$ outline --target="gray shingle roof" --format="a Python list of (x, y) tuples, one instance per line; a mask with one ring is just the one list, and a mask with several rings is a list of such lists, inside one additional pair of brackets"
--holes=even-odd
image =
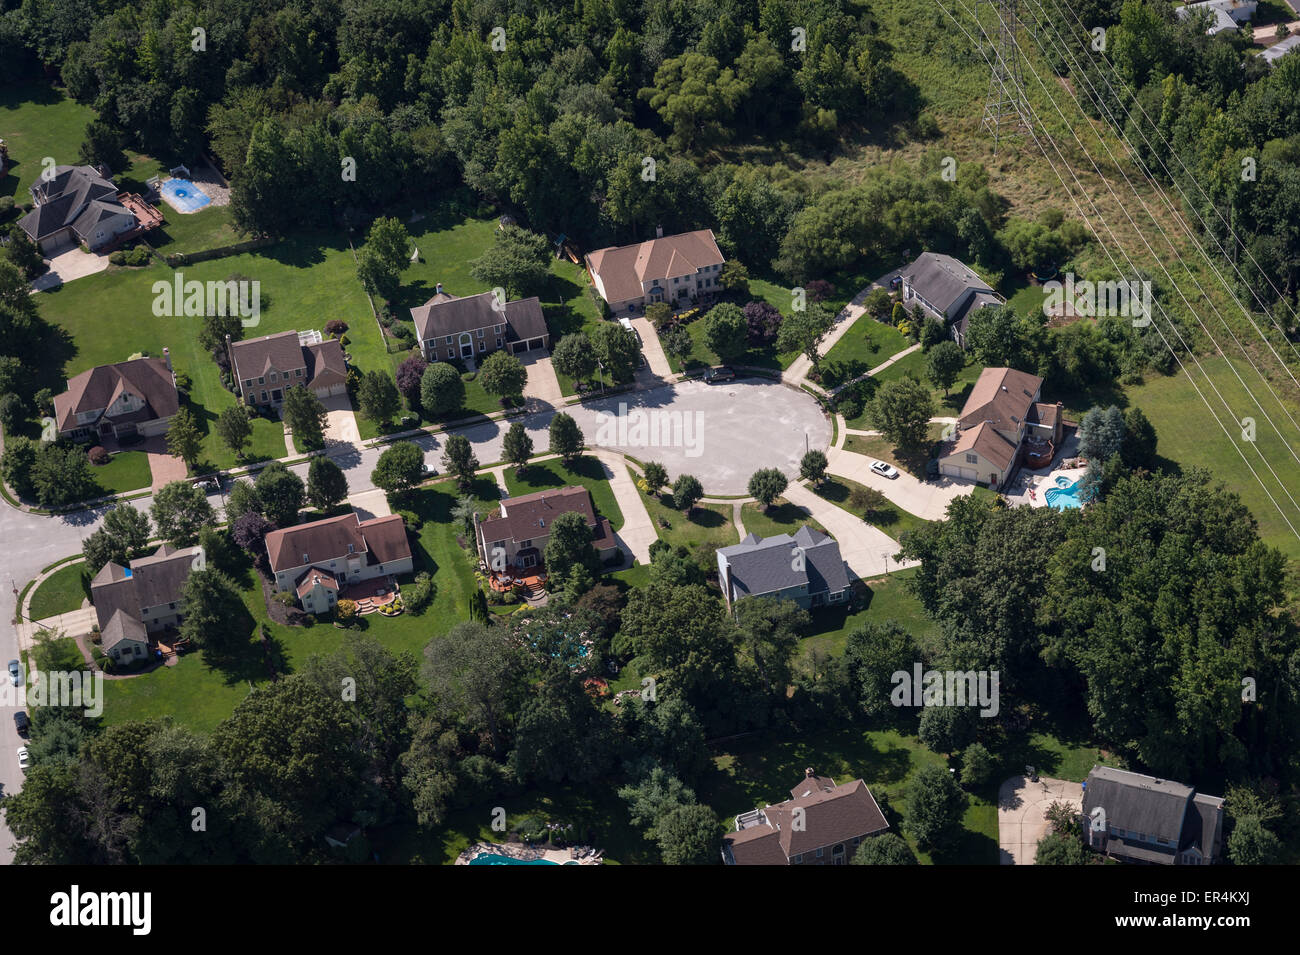
[(919, 295), (941, 312), (946, 313), (951, 306), (973, 289), (991, 296), (993, 290), (959, 259), (939, 253), (924, 252), (901, 272), (905, 282), (914, 288)]
[[(840, 591), (849, 587), (849, 578), (837, 541), (805, 524), (793, 536), (784, 534), (762, 539), (751, 533), (742, 543), (719, 549), (718, 553), (723, 556), (731, 570), (731, 580), (737, 596), (759, 596), (806, 584), (809, 594)], [(796, 547), (803, 549), (803, 570), (797, 570), (793, 552)]]

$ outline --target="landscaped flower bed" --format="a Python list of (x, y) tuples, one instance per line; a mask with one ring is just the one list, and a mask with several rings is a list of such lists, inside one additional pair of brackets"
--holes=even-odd
[(404, 608), (402, 599), (399, 594), (393, 601), (378, 608), (378, 612), (383, 615), (391, 617), (401, 614)]

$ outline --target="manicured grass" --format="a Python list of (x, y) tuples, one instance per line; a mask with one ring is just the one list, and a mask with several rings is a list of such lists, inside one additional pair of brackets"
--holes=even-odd
[(177, 253), (193, 253), (232, 245), (247, 241), (250, 237), (239, 233), (233, 223), (233, 216), (229, 206), (209, 206), (197, 212), (183, 215), (163, 202), (159, 206), (165, 217), (164, 224), (147, 235), (148, 242), (163, 255), (171, 255)]
[(113, 454), (108, 464), (101, 466), (92, 466), (92, 474), (98, 483), (109, 493), (123, 493), (150, 486), (151, 482), (151, 472), (147, 454), (142, 451), (124, 451)]
[(79, 163), (79, 148), (85, 137), (85, 127), (96, 115), (93, 109), (78, 104), (61, 91), (42, 82), (10, 86), (0, 90), (0, 138), (5, 139), (10, 158), (10, 167), (6, 176), (0, 180), (0, 196), (13, 196), (16, 204), (31, 203), (30, 189), (45, 168), (42, 163), (45, 158), (52, 158), (56, 165), (74, 165)]
[(32, 595), (28, 614), (31, 619), (39, 620), (81, 608), (84, 599), (89, 598), (89, 580), (84, 562), (77, 561), (55, 571), (36, 588)]
[[(642, 496), (660, 539), (674, 547), (683, 546), (692, 551), (700, 545), (720, 547), (738, 543), (740, 538), (732, 519), (732, 509), (729, 505), (717, 504), (697, 504), (689, 517), (682, 512), (671, 507), (671, 495)], [(668, 527), (662, 525), (667, 521)]]
[[(882, 506), (875, 509), (869, 522), (897, 541), (906, 532), (925, 526), (929, 522), (905, 510), (892, 502), (887, 502)], [(849, 498), (855, 489), (867, 490), (866, 486), (846, 478), (836, 476), (831, 477), (820, 485), (812, 486), (815, 493), (827, 500), (831, 501), (860, 519), (864, 519), (864, 514), (850, 507)]]
[[(954, 417), (958, 416), (983, 368), (979, 363), (968, 363), (945, 395), (943, 390), (932, 386), (926, 374), (927, 354), (923, 351), (916, 351), (902, 358), (870, 379), (877, 385), (910, 375), (920, 381), (928, 387), (935, 405), (935, 417)], [(845, 420), (849, 429), (868, 430), (875, 426), (868, 420), (865, 407), (863, 413)]]
[(601, 462), (596, 457), (582, 456), (570, 467), (566, 467), (557, 459), (531, 463), (520, 476), (512, 466), (505, 469), (506, 486), (512, 497), (569, 486), (583, 486), (590, 492), (596, 512), (607, 518), (615, 531), (622, 527), (624, 520)]
[(912, 593), (907, 582), (916, 573), (913, 568), (889, 574), (870, 583), (860, 582), (855, 585), (855, 598), (851, 608), (844, 606), (819, 608), (813, 612), (813, 623), (808, 635), (800, 642), (800, 658), (807, 661), (815, 651), (835, 657), (844, 652), (848, 635), (865, 623), (895, 620), (904, 626), (925, 650), (939, 637), (939, 625), (926, 615), (919, 601)]
[(822, 362), (822, 379), (825, 386), (830, 387), (858, 376), (881, 364), (895, 354), (909, 347), (911, 343), (894, 327), (866, 315), (862, 315), (827, 353)]
[[(173, 271), (155, 262), (149, 268), (107, 272), (90, 276), (36, 297), (43, 316), (70, 333), (77, 351), (62, 370), (66, 378), (96, 365), (122, 361), (137, 352), (157, 356), (168, 345), (176, 371), (188, 373), (192, 380), (191, 398), (200, 427), (205, 433), (202, 456), (213, 465), (224, 468), (237, 463), (234, 455), (221, 443), (212, 426), (222, 409), (235, 403), (236, 397), (221, 386), (218, 368), (196, 339), (201, 326), (198, 317), (153, 315), (153, 283), (181, 275), (184, 280), (221, 281), (236, 273), (260, 283), (263, 309), (258, 326), (244, 330), (246, 339), (288, 330), (320, 329), (332, 317), (348, 321), (352, 364), (363, 371), (390, 366), (387, 350), (355, 274), (355, 264), (345, 242), (334, 234), (318, 233), (303, 235), (251, 253), (206, 262)], [(252, 457), (285, 455), (281, 423), (255, 418)], [(362, 419), (360, 423), (363, 438), (370, 423)]]
[(922, 480), (925, 478), (925, 466), (932, 455), (933, 443), (940, 440), (945, 425), (931, 422), (928, 429), (928, 444), (921, 449), (908, 449), (895, 446), (893, 442), (881, 436), (868, 436), (851, 434), (846, 437), (844, 447), (847, 451), (885, 462)]
[(742, 522), (747, 533), (755, 533), (764, 538), (786, 534), (794, 535), (802, 526), (809, 525), (823, 533), (826, 529), (800, 508), (783, 499), (779, 499), (771, 508), (764, 509), (761, 504), (754, 502), (745, 503), (742, 507)]
[[(668, 357), (673, 372), (682, 372), (687, 370), (724, 364), (739, 365), (778, 370), (784, 370), (799, 356), (798, 352), (778, 353), (774, 344), (750, 347), (741, 355), (725, 361), (705, 344), (704, 334), (705, 328), (704, 317), (708, 309), (701, 309), (699, 316), (686, 326), (693, 342), (692, 350), (683, 363), (673, 356)], [(788, 300), (785, 307), (788, 312)]]
[(998, 856), (997, 803), (983, 794), (971, 795), (963, 822), (963, 832), (951, 849), (934, 857), (920, 851), (905, 828), (908, 786), (915, 772), (925, 765), (948, 765), (945, 759), (925, 748), (915, 736), (892, 729), (867, 729), (847, 725), (778, 741), (763, 733), (729, 745), (714, 759), (714, 772), (698, 789), (699, 796), (725, 820), (739, 813), (785, 799), (791, 787), (802, 778), (806, 767), (813, 767), (819, 775), (830, 776), (841, 783), (862, 777), (878, 800), (887, 800), (890, 829), (904, 836), (922, 863), (967, 864), (996, 864)]
[[(222, 673), (206, 666), (201, 651), (182, 656), (175, 666), (159, 668), (147, 674), (127, 679), (105, 681), (104, 723), (110, 726), (131, 721), (172, 717), (179, 723), (195, 731), (212, 732), (252, 690), (247, 682), (227, 679)], [(313, 631), (321, 631), (319, 624)]]

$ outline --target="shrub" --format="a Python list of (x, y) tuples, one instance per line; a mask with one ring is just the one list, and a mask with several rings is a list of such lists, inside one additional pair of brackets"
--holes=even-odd
[(392, 336), (403, 344), (409, 347), (413, 347), (416, 343), (416, 337), (414, 331), (410, 326), (403, 324), (399, 324), (392, 328)]
[(178, 390), (184, 392), (189, 392), (192, 387), (192, 380), (190, 375), (185, 372), (178, 372), (175, 376), (175, 383)]
[(125, 252), (121, 250), (113, 251), (109, 256), (110, 264), (117, 266), (124, 266), (126, 263), (126, 256)]
[(345, 598), (338, 600), (336, 607), (336, 615), (339, 620), (345, 622), (353, 620), (357, 615), (357, 606), (356, 602)]
[(102, 446), (94, 446), (88, 452), (88, 458), (92, 464), (101, 466), (108, 464), (111, 459), (111, 455)]
[(310, 613), (308, 613), (303, 616), (302, 621), (303, 626), (308, 627), (314, 626), (317, 621), (315, 615)]
[(345, 348), (350, 344), (350, 338), (345, 334), (340, 337), (339, 341), (341, 346)]
[(423, 525), (423, 520), (416, 512), (409, 510), (398, 510), (395, 513), (402, 518), (407, 529), (411, 531), (418, 531)]
[(839, 399), (836, 404), (836, 410), (847, 419), (853, 419), (858, 417), (862, 414), (863, 406), (861, 399), (855, 394), (850, 393), (846, 396)]
[(420, 572), (412, 583), (403, 588), (401, 592), (404, 599), (406, 609), (411, 613), (417, 615), (422, 614), (433, 601), (437, 593), (437, 586), (430, 575), (426, 572)]
[(296, 602), (296, 597), (293, 592), (287, 591), (279, 591), (274, 594), (272, 598), (285, 607), (293, 607)]
[(348, 323), (339, 319), (333, 319), (326, 322), (324, 326), (324, 331), (326, 335), (332, 338), (338, 338), (344, 334), (349, 328)]

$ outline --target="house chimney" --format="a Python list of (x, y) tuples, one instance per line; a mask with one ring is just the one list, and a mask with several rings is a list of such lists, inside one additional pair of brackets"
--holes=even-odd
[(806, 778), (812, 778), (814, 775), (814, 769), (810, 767), (805, 769)]
[(436, 294), (441, 294), (443, 291), (443, 285), (440, 281), (436, 285)]
[(656, 227), (656, 238), (663, 238), (663, 228), (661, 224)]
[(164, 346), (163, 351), (163, 355), (168, 371), (172, 373), (173, 369), (169, 347)]

